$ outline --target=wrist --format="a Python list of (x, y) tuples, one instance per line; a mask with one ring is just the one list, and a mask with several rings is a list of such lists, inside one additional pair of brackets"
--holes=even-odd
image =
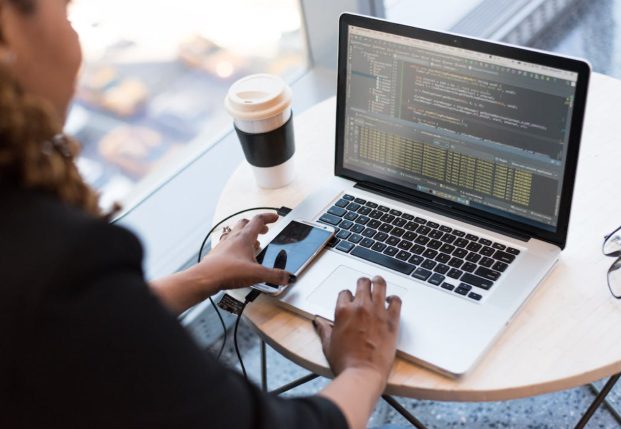
[(387, 378), (383, 373), (376, 369), (371, 367), (360, 366), (358, 367), (350, 367), (345, 369), (339, 376), (355, 379), (358, 384), (373, 393), (378, 397), (384, 392), (387, 382)]

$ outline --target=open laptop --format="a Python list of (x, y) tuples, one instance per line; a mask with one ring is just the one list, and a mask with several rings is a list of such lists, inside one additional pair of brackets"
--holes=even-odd
[(566, 240), (590, 70), (588, 63), (542, 52), (405, 26), (370, 18), (346, 14), (340, 19), (335, 177), (293, 211), (288, 217), (309, 219), (335, 226), (338, 238), (278, 300), (292, 310), (309, 317), (319, 315), (332, 320), (337, 293), (346, 287), (354, 291), (358, 277), (381, 275), (388, 281), (388, 293), (399, 295), (403, 302), (398, 351), (401, 356), (455, 377), (471, 369), (558, 260)]

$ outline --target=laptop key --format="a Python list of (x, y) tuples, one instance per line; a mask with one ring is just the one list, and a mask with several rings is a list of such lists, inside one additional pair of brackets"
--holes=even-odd
[(452, 291), (455, 287), (455, 286), (449, 283), (443, 283), (440, 287), (449, 291)]
[(353, 201), (354, 199), (355, 198), (351, 195), (347, 194), (344, 194), (342, 198), (349, 201)]
[(445, 234), (440, 231), (436, 229), (434, 230), (433, 230), (427, 235), (430, 237), (434, 239), (439, 239)]
[(409, 231), (408, 231), (403, 235), (403, 239), (410, 241), (413, 241), (417, 236), (417, 234), (413, 232)]
[(373, 219), (372, 220), (371, 219), (367, 225), (367, 226), (374, 229), (378, 229), (382, 224), (379, 220)]
[(475, 235), (471, 234), (466, 234), (465, 238), (468, 240), (474, 241), (478, 241), (479, 237)]
[(439, 253), (435, 250), (431, 249), (427, 249), (422, 255), (423, 257), (433, 259)]
[(359, 198), (355, 198), (355, 203), (363, 205), (366, 204), (367, 201), (363, 199)]
[(412, 221), (414, 218), (415, 217), (409, 214), (405, 213), (401, 215), (403, 216), (402, 217), (408, 221)]
[(423, 235), (419, 235), (415, 240), (416, 243), (423, 245), (427, 244), (430, 240), (429, 238)]
[(326, 213), (319, 218), (319, 221), (335, 226), (339, 224), (341, 222), (341, 218), (337, 216), (330, 214)]
[(440, 274), (436, 273), (432, 275), (431, 276), (428, 280), (429, 283), (433, 285), (438, 286), (442, 284), (446, 277)]
[(447, 274), (447, 276), (455, 279), (459, 279), (462, 275), (463, 273), (462, 271), (455, 268), (452, 269), (451, 268)]
[(477, 269), (477, 265), (473, 263), (469, 262), (466, 262), (461, 268), (463, 271), (471, 273), (475, 271)]
[(390, 209), (390, 214), (396, 216), (401, 216), (402, 214), (402, 212), (398, 210), (392, 209), (391, 211)]
[(446, 243), (451, 244), (458, 238), (456, 236), (452, 234), (446, 233), (440, 240)]
[(417, 217), (414, 220), (415, 222), (423, 225), (427, 223), (427, 220), (423, 218)]
[(452, 234), (456, 236), (457, 237), (463, 237), (465, 236), (465, 232), (458, 230), (453, 230)]
[(493, 258), (502, 262), (509, 264), (515, 260), (515, 256), (505, 252), (498, 250), (493, 256)]
[(333, 206), (328, 210), (328, 214), (335, 215), (333, 216), (343, 217), (347, 212), (347, 210), (343, 208), (335, 206)]
[(390, 232), (390, 234), (394, 236), (399, 237), (403, 236), (405, 234), (405, 230), (401, 228), (397, 227)]
[(426, 259), (421, 266), (421, 267), (429, 270), (433, 270), (437, 264), (436, 262), (430, 259)]
[(408, 261), (412, 254), (406, 251), (402, 250), (401, 251), (397, 253), (396, 258), (402, 261)]
[(428, 221), (426, 225), (429, 227), (433, 229), (437, 229), (440, 225), (438, 223), (430, 221)]
[(340, 228), (343, 229), (348, 230), (354, 225), (353, 222), (347, 220), (343, 220), (339, 225)]
[(484, 267), (488, 268), (492, 267), (495, 262), (493, 259), (487, 257), (483, 257), (480, 261), (479, 264)]
[(362, 259), (372, 262), (390, 269), (407, 275), (411, 274), (415, 267), (407, 262), (400, 261), (389, 256), (358, 246), (350, 253), (353, 255)]
[(379, 232), (375, 235), (374, 239), (377, 241), (384, 242), (389, 236), (389, 235), (383, 232)]
[(443, 253), (439, 253), (436, 257), (435, 260), (443, 264), (448, 263), (448, 262), (451, 258), (452, 257), (448, 255)]
[(438, 264), (435, 268), (434, 271), (437, 273), (442, 274), (446, 274), (449, 270), (451, 268), (446, 265), (442, 264)]
[(430, 228), (426, 226), (421, 225), (416, 231), (418, 233), (422, 235), (427, 235), (430, 231), (431, 233), (431, 228)]
[(375, 241), (371, 239), (367, 238), (365, 238), (360, 242), (360, 246), (367, 248), (368, 248), (372, 247), (375, 243)]
[(445, 243), (439, 249), (439, 251), (443, 253), (450, 254), (456, 249), (455, 246)]
[(474, 292), (470, 292), (468, 295), (468, 297), (476, 301), (480, 301), (482, 298), (482, 296)]
[(366, 216), (360, 216), (354, 221), (359, 224), (366, 225), (370, 220), (370, 218)]
[(334, 237), (333, 237), (328, 241), (327, 246), (330, 247), (334, 247), (341, 241), (338, 238)]
[(378, 207), (378, 211), (379, 210), (383, 212), (387, 212), (386, 213), (390, 211), (390, 209), (388, 207), (381, 205)]
[(451, 228), (447, 226), (441, 225), (443, 226), (440, 226), (439, 230), (443, 232), (448, 233), (452, 232), (452, 228)]
[(372, 209), (376, 209), (378, 206), (378, 205), (379, 204), (368, 201), (366, 204), (366, 206), (372, 208)]
[(426, 246), (434, 250), (437, 250), (442, 246), (442, 242), (441, 242), (437, 240), (431, 240)]
[(393, 236), (390, 236), (386, 241), (387, 244), (391, 246), (397, 246), (401, 240), (397, 237)]
[(410, 263), (416, 265), (420, 265), (424, 260), (424, 258), (422, 256), (418, 255), (413, 255), (409, 260)]
[(453, 243), (456, 247), (465, 248), (469, 243), (469, 241), (465, 239), (461, 238), (457, 238)]
[(336, 246), (336, 250), (342, 251), (343, 252), (348, 253), (356, 246), (352, 243), (347, 241), (342, 241)]
[(506, 246), (502, 244), (498, 243), (493, 243), (492, 246), (495, 249), (504, 251), (505, 249), (506, 251)]
[(416, 254), (419, 255), (423, 253), (426, 250), (425, 247), (419, 244), (415, 244), (412, 248), (411, 251)]
[(459, 268), (463, 265), (464, 261), (462, 259), (455, 257), (453, 257), (448, 263), (448, 265), (454, 268)]
[(341, 230), (336, 236), (337, 238), (345, 240), (351, 235), (351, 232), (345, 230)]
[(363, 238), (361, 235), (356, 234), (352, 234), (349, 238), (348, 241), (349, 241), (356, 244), (360, 242)]
[(493, 286), (493, 282), (491, 280), (485, 279), (470, 273), (465, 273), (460, 279), (461, 281), (471, 285), (482, 289), (489, 290)]
[(386, 233), (390, 233), (390, 230), (391, 232), (393, 228), (394, 227), (387, 223), (385, 223), (380, 226), (379, 231)]
[(373, 250), (380, 253), (384, 251), (387, 247), (387, 245), (383, 243), (379, 242), (377, 242), (370, 248)]
[(372, 210), (369, 214), (368, 216), (372, 218), (372, 219), (379, 220), (383, 215), (383, 213), (381, 211), (377, 210)]
[(475, 272), (475, 274), (486, 279), (488, 279), (494, 281), (498, 280), (498, 279), (502, 275), (498, 272), (484, 267), (479, 267)]
[(416, 230), (419, 226), (420, 225), (414, 222), (408, 222), (405, 226), (404, 228), (409, 231), (416, 231)]
[(469, 262), (474, 263), (476, 264), (482, 257), (482, 256), (476, 253), (472, 252), (471, 252), (464, 258)]
[(492, 266), (492, 269), (497, 270), (495, 271), (503, 272), (508, 268), (508, 264), (498, 261)]
[(490, 246), (492, 245), (492, 241), (487, 239), (481, 238), (479, 239), (479, 243), (480, 243), (485, 246)]
[(520, 250), (510, 247), (508, 247), (506, 251), (507, 251), (507, 253), (514, 255), (518, 255), (520, 254)]
[(395, 256), (398, 252), (399, 251), (397, 248), (390, 246), (392, 247), (388, 247), (383, 253), (389, 256)]
[(468, 250), (474, 252), (478, 252), (483, 246), (480, 244), (478, 243), (472, 242), (465, 248)]
[(478, 252), (481, 254), (485, 256), (492, 256), (495, 252), (495, 250), (493, 248), (485, 246)]
[(403, 250), (409, 250), (413, 245), (413, 243), (409, 241), (405, 240), (401, 240), (398, 245), (397, 247)]
[(426, 269), (422, 268), (418, 268), (412, 275), (414, 278), (425, 281), (432, 275), (432, 272)]
[(350, 202), (350, 203), (347, 207), (348, 210), (356, 212), (361, 207), (360, 204), (354, 203), (356, 202)]
[(455, 289), (455, 293), (456, 293), (460, 295), (466, 296), (471, 289), (472, 288), (467, 285), (465, 285), (462, 283)]
[(372, 210), (368, 207), (364, 206), (366, 207), (361, 207), (357, 212), (362, 215), (366, 215), (365, 216), (369, 215)]
[(334, 204), (338, 207), (345, 208), (349, 203), (350, 202), (344, 199), (341, 199)]
[(349, 230), (354, 233), (359, 234), (365, 230), (365, 226), (360, 224), (356, 224)]
[(359, 215), (356, 213), (352, 211), (349, 211), (344, 217), (344, 219), (351, 221), (353, 221), (358, 218)]
[(374, 229), (370, 228), (366, 228), (362, 233), (361, 235), (364, 237), (369, 238), (373, 238), (375, 234), (376, 236), (377, 231)]
[(383, 222), (390, 223), (395, 219), (395, 216), (394, 216), (390, 214), (384, 214), (381, 219)]
[(402, 227), (406, 225), (407, 223), (408, 222), (404, 219), (400, 217), (398, 218), (397, 218), (391, 223), (394, 225), (398, 227)]
[(460, 248), (457, 248), (453, 253), (452, 255), (458, 258), (464, 258), (466, 257), (468, 253), (469, 252), (464, 249)]

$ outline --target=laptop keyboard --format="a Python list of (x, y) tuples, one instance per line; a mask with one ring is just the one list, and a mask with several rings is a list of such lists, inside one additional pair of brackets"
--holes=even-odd
[(330, 242), (330, 246), (340, 251), (460, 295), (475, 301), (482, 300), (481, 290), (490, 290), (520, 253), (517, 249), (416, 216), (382, 205), (346, 194), (321, 216), (318, 221), (334, 227), (337, 231), (336, 237)]

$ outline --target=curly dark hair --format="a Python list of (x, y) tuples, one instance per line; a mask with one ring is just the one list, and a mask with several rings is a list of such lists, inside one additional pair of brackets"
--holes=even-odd
[[(30, 94), (23, 90), (7, 64), (0, 64), (0, 183), (4, 182), (11, 183), (23, 188), (43, 191), (53, 195), (63, 202), (80, 208), (97, 216), (101, 216), (98, 194), (84, 182), (75, 164), (75, 159), (81, 146), (70, 138), (63, 139), (63, 146), (51, 144), (58, 141), (57, 136), (63, 133), (63, 121), (51, 103), (43, 98)], [(15, 7), (23, 14), (35, 13), (37, 0), (7, 0), (11, 6)], [(0, 38), (3, 30), (0, 26)]]

